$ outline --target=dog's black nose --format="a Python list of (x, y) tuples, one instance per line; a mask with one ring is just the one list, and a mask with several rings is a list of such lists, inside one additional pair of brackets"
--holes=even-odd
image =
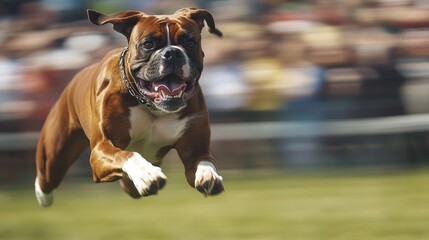
[(184, 54), (180, 48), (174, 47), (167, 47), (163, 50), (162, 54), (162, 58), (166, 59), (167, 60), (173, 61), (180, 60), (184, 58)]

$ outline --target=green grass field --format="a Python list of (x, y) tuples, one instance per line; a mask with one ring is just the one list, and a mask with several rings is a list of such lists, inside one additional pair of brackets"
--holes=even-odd
[(226, 191), (222, 196), (207, 199), (186, 185), (184, 178), (179, 174), (166, 172), (170, 179), (166, 187), (157, 196), (136, 200), (131, 199), (124, 194), (117, 184), (102, 184), (72, 183), (68, 179), (56, 193), (54, 206), (46, 210), (38, 206), (33, 195), (32, 189), (0, 192), (0, 239), (92, 239), (182, 239), (186, 240), (235, 239), (356, 239), (363, 240), (380, 239), (429, 239), (429, 170), (414, 170), (379, 174), (371, 173), (292, 174), (273, 172), (224, 172)]

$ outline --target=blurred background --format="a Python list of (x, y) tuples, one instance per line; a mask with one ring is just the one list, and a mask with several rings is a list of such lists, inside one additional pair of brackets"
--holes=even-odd
[[(19, 189), (30, 190), (35, 173), (34, 156), (38, 133), (48, 112), (64, 88), (77, 71), (98, 60), (110, 49), (126, 47), (126, 39), (108, 26), (99, 27), (91, 25), (85, 16), (87, 7), (108, 13), (129, 9), (136, 9), (151, 14), (170, 14), (179, 8), (193, 6), (208, 9), (214, 15), (217, 26), (225, 35), (221, 40), (203, 30), (203, 47), (205, 54), (205, 68), (200, 82), (204, 90), (212, 124), (212, 151), (221, 170), (232, 179), (241, 179), (237, 187), (249, 180), (267, 179), (274, 171), (278, 179), (284, 180), (284, 175), (305, 174), (292, 182), (304, 181), (313, 173), (332, 176), (344, 171), (344, 181), (348, 181), (348, 172), (358, 170), (376, 179), (385, 177), (386, 173), (410, 174), (396, 182), (416, 177), (415, 171), (426, 171), (429, 164), (428, 134), (429, 124), (429, 0), (189, 0), (183, 1), (161, 0), (0, 0), (0, 192), (0, 198)], [(87, 153), (69, 170), (68, 177), (80, 181), (91, 181)], [(164, 164), (166, 169), (183, 171), (176, 155), (171, 152)], [(415, 209), (420, 221), (429, 222), (429, 208)], [(298, 232), (294, 239), (325, 239)], [(254, 234), (243, 239), (282, 239)], [(428, 191), (425, 183), (417, 180), (411, 184), (423, 184), (414, 193)], [(420, 229), (414, 231), (422, 239), (429, 237), (428, 231)], [(397, 203), (409, 207), (419, 196), (429, 202), (429, 196), (418, 195), (407, 204)], [(222, 235), (224, 239), (242, 239), (233, 233)], [(372, 190), (362, 193), (371, 197)], [(426, 178), (425, 173), (416, 178)], [(333, 239), (329, 232), (326, 239)], [(6, 234), (8, 240), (14, 234)], [(376, 209), (382, 205), (371, 205)], [(287, 202), (284, 195), (280, 200)], [(386, 224), (389, 229), (396, 228)], [(399, 192), (395, 196), (407, 193)]]
[[(113, 31), (110, 26), (97, 27), (87, 22), (85, 9), (90, 8), (109, 13), (127, 9), (137, 9), (154, 14), (168, 14), (183, 6), (196, 6), (209, 9), (215, 17), (219, 28), (225, 33), (223, 40), (212, 36), (204, 31), (203, 47), (206, 53), (205, 68), (201, 81), (207, 100), (213, 127), (213, 151), (223, 169), (281, 167), (292, 169), (382, 166), (428, 166), (429, 91), (429, 5), (427, 1), (396, 0), (278, 1), (274, 0), (230, 1), (189, 1), (177, 3), (173, 1), (112, 1), (1, 0), (0, 7), (0, 142), (1, 160), (0, 179), (2, 183), (15, 183), (33, 171), (34, 150), (39, 131), (49, 110), (73, 75), (82, 68), (98, 60), (110, 49), (125, 46), (126, 42), (123, 36)], [(82, 168), (71, 174), (87, 174), (87, 161), (78, 161)]]

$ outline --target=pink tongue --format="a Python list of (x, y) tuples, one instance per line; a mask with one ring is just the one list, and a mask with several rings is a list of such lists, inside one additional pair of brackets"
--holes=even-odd
[(160, 81), (154, 82), (152, 84), (153, 89), (156, 89), (157, 92), (164, 91), (164, 93), (165, 93), (171, 96), (179, 94), (182, 89), (183, 91), (186, 87), (186, 85), (181, 79), (171, 78), (167, 78)]

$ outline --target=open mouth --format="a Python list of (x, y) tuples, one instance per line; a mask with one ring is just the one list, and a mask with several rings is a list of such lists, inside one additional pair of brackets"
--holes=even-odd
[(195, 91), (196, 85), (196, 81), (186, 81), (177, 75), (175, 74), (170, 74), (158, 81), (150, 82), (152, 81), (145, 81), (140, 79), (138, 86), (140, 92), (153, 101), (157, 103), (168, 100), (175, 99), (186, 99), (190, 97)]

